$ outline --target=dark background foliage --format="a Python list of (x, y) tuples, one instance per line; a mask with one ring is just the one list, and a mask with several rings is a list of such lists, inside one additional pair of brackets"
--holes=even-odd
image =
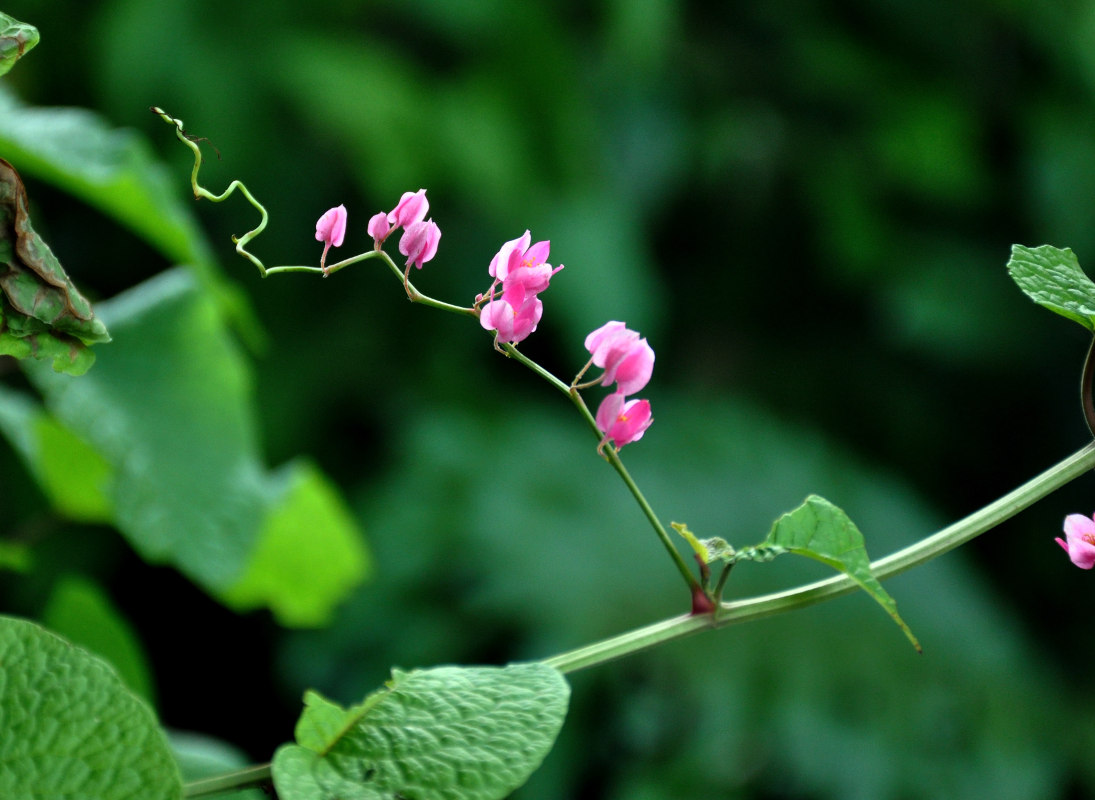
[[(878, 557), (980, 507), (1088, 441), (1075, 393), (1086, 337), (1023, 299), (1004, 271), (1011, 242), (1073, 247), (1084, 265), (1095, 257), (1094, 5), (1000, 2), (674, 3), (669, 0), (513, 3), (494, 0), (299, 3), (226, 0), (28, 0), (3, 10), (38, 26), (43, 42), (5, 80), (28, 104), (86, 106), (145, 134), (186, 190), (190, 156), (146, 108), (159, 104), (210, 141), (205, 184), (216, 190), (238, 177), (268, 206), (272, 225), (253, 247), (268, 264), (315, 262), (314, 220), (329, 206), (346, 203), (351, 218), (345, 250), (365, 249), (367, 217), (422, 186), (443, 233), (439, 255), (418, 277), (424, 292), (463, 303), (487, 287), (486, 265), (500, 244), (529, 228), (566, 267), (544, 296), (545, 320), (523, 349), (565, 378), (582, 366), (584, 334), (611, 318), (647, 334), (659, 357), (649, 395), (657, 423), (624, 457), (662, 515), (741, 545), (760, 540), (775, 517), (815, 490), (846, 508)], [(166, 725), (212, 733), (263, 759), (288, 736), (306, 685), (350, 703), (384, 680), (387, 667), (540, 658), (686, 609), (668, 563), (566, 403), (520, 367), (496, 356), (468, 321), (407, 305), (390, 277), (366, 262), (325, 281), (294, 275), (263, 280), (231, 251), (230, 236), (252, 225), (253, 211), (237, 201), (196, 207), (226, 273), (243, 287), (270, 339), (255, 359), (262, 439), (271, 464), (310, 454), (349, 498), (368, 535), (378, 571), (325, 631), (287, 632), (262, 613), (233, 616), (167, 567), (147, 568), (110, 529), (55, 520), (12, 452), (0, 447), (5, 535), (38, 540), (39, 568), (0, 586), (0, 611), (39, 615), (55, 576), (73, 570), (101, 583), (138, 632), (155, 667), (159, 712)], [(1091, 693), (1082, 680), (1094, 655), (1084, 612), (1092, 577), (1072, 568), (1052, 540), (1065, 514), (1095, 510), (1087, 477), (954, 554), (888, 585), (926, 650), (919, 658), (864, 597), (694, 639), (574, 677), (574, 708), (556, 752), (518, 797), (820, 797), (1079, 797), (1093, 791)], [(39, 228), (88, 294), (105, 299), (171, 266), (133, 235), (45, 183), (28, 182)], [(814, 571), (778, 566), (734, 576), (730, 594), (776, 590)], [(18, 372), (3, 364), (5, 383), (22, 385)]]

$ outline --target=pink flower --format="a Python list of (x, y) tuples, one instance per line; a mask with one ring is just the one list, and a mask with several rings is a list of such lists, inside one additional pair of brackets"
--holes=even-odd
[(516, 309), (504, 296), (500, 299), (491, 299), (480, 311), (480, 324), (484, 329), (496, 331), (496, 341), (508, 342), (514, 344), (524, 340), (531, 332), (535, 331), (543, 311), (542, 301), (534, 295), (528, 296)]
[(347, 212), (344, 205), (340, 205), (325, 212), (317, 222), (316, 227), (316, 240), (325, 242), (328, 247), (332, 246), (338, 247), (342, 245), (345, 235), (347, 219)]
[(425, 194), (426, 189), (420, 189), (417, 193), (407, 192), (403, 194), (399, 202), (393, 210), (387, 214), (387, 222), (394, 227), (402, 227), (406, 230), (413, 224), (424, 220), (429, 207)]
[[(531, 236), (527, 229), (523, 236), (505, 243), (491, 261), (488, 271), (495, 279), (488, 291), (489, 302), (480, 311), (480, 323), (485, 329), (496, 331), (496, 348), (498, 341), (518, 343), (534, 331), (542, 316), (543, 306), (537, 295), (548, 288), (551, 277), (564, 267), (553, 267), (545, 262), (549, 255), (550, 243), (544, 240), (530, 246)], [(501, 298), (497, 299), (494, 293), (499, 281), (503, 285)], [(485, 295), (476, 297), (476, 303), (481, 302)]]
[[(550, 247), (550, 241), (542, 241), (530, 246), (531, 236), (527, 229), (522, 237), (505, 243), (492, 260), (488, 269), (490, 275), (501, 281), (505, 281), (510, 272), (522, 266), (529, 267), (537, 267), (545, 263), (549, 255)], [(548, 277), (563, 267), (559, 266), (556, 270), (550, 271)]]
[(640, 439), (652, 422), (651, 408), (648, 400), (627, 400), (622, 393), (615, 392), (605, 397), (598, 408), (595, 418), (598, 427), (604, 435), (600, 447), (602, 447), (611, 439), (617, 449)]
[(331, 246), (338, 247), (342, 245), (345, 235), (347, 220), (347, 212), (344, 205), (340, 205), (325, 212), (316, 223), (316, 240), (324, 242), (324, 247), (320, 261), (320, 266), (326, 276), (327, 272), (325, 264), (326, 255)]
[(399, 244), (399, 252), (407, 257), (407, 267), (413, 264), (419, 269), (436, 254), (441, 233), (438, 227), (432, 220), (425, 221), (417, 221), (410, 224), (405, 230)]
[(1057, 537), (1056, 541), (1068, 554), (1073, 564), (1082, 569), (1091, 569), (1095, 564), (1095, 519), (1078, 514), (1073, 514), (1066, 517), (1064, 524), (1064, 531), (1068, 540)]
[(384, 212), (379, 212), (370, 218), (367, 228), (368, 234), (373, 238), (375, 247), (378, 251), (381, 246), (393, 229), (388, 222), (388, 215)]
[(585, 342), (586, 349), (591, 353), (593, 365), (606, 369), (600, 384), (607, 386), (616, 380), (618, 392), (628, 396), (642, 390), (649, 381), (654, 366), (655, 354), (645, 338), (640, 338), (637, 332), (627, 329), (624, 322), (611, 321), (587, 335)]

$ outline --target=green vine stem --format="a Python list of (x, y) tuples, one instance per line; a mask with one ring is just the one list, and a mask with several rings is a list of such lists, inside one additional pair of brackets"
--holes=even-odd
[(1093, 391), (1095, 391), (1095, 337), (1093, 337), (1085, 359), (1081, 381), (1081, 400), (1085, 421), (1091, 433), (1095, 437), (1095, 400), (1093, 400)]
[[(754, 620), (782, 613), (854, 592), (857, 587), (851, 579), (841, 575), (784, 591), (746, 599), (721, 603), (713, 615), (689, 615), (673, 618), (550, 658), (544, 661), (566, 673), (602, 664), (701, 631)], [(1011, 492), (961, 520), (918, 542), (872, 563), (872, 571), (880, 581), (936, 558), (988, 531), (1067, 483), (1095, 468), (1095, 441)]]
[(202, 154), (198, 143), (202, 139), (186, 133), (182, 120), (169, 116), (163, 109), (154, 106), (149, 109), (166, 122), (174, 126), (177, 138), (193, 152), (194, 164), (191, 174), (191, 186), (195, 199), (206, 199), (212, 202), (223, 202), (238, 189), (245, 198), (260, 214), (260, 222), (256, 227), (239, 237), (232, 236), (236, 252), (254, 264), (264, 278), (272, 274), (302, 272), (320, 274), (326, 276), (359, 262), (374, 258), (382, 259), (405, 286), (409, 300), (443, 310), (477, 317), (475, 310), (446, 303), (427, 296), (418, 291), (386, 253), (377, 249), (358, 254), (326, 267), (303, 265), (291, 265), (266, 267), (259, 258), (246, 249), (247, 245), (266, 229), (269, 218), (268, 213), (240, 180), (233, 180), (225, 190), (218, 195), (209, 191), (197, 181), (202, 161)]
[[(851, 593), (858, 587), (848, 578), (842, 575), (783, 591), (741, 600), (721, 603), (714, 614), (690, 614), (669, 619), (549, 658), (543, 661), (566, 674), (596, 666), (697, 633), (779, 614)], [(872, 570), (880, 581), (932, 560), (990, 530), (1059, 488), (1095, 468), (1095, 446), (1093, 442), (1011, 492), (961, 520), (918, 542), (872, 563)], [(187, 784), (182, 795), (190, 800), (270, 783), (270, 765), (266, 764), (226, 775)]]
[[(260, 224), (240, 237), (233, 236), (237, 253), (247, 259), (257, 267), (262, 277), (280, 273), (301, 272), (320, 273), (325, 277), (355, 263), (372, 258), (381, 258), (404, 286), (410, 301), (458, 314), (478, 317), (478, 309), (459, 306), (440, 301), (419, 292), (408, 279), (409, 269), (401, 271), (383, 250), (376, 249), (356, 255), (326, 267), (300, 265), (267, 267), (254, 255), (246, 249), (247, 245), (265, 229), (268, 222), (268, 213), (240, 180), (233, 180), (222, 194), (214, 194), (199, 184), (198, 177), (202, 161), (199, 138), (186, 133), (182, 120), (170, 116), (160, 108), (153, 106), (150, 110), (175, 128), (176, 137), (191, 150), (194, 156), (194, 164), (191, 175), (191, 186), (196, 199), (207, 199), (213, 202), (223, 202), (237, 189), (260, 214)], [(615, 447), (608, 445), (602, 448), (606, 458), (624, 481), (687, 584), (692, 595), (693, 613), (706, 613), (714, 609), (715, 604), (688, 567), (646, 499), (624, 466)], [(566, 384), (518, 351), (512, 344), (503, 344), (503, 352), (531, 369), (571, 399), (597, 437), (601, 436), (595, 420), (578, 391), (578, 387)]]
[[(714, 609), (714, 602), (710, 599), (669, 536), (660, 520), (620, 459), (617, 448), (610, 444), (603, 448), (604, 456), (620, 476), (636, 501), (687, 584), (692, 595), (693, 614), (709, 612)], [(524, 355), (513, 344), (502, 344), (503, 351), (545, 379), (555, 388), (570, 398), (598, 439), (602, 436), (595, 419), (580, 394), (577, 386), (567, 384)]]
[(250, 788), (272, 786), (272, 778), (271, 765), (267, 764), (251, 767), (231, 773), (185, 784), (183, 790), (183, 797), (189, 800), (214, 796), (231, 792), (235, 792)]

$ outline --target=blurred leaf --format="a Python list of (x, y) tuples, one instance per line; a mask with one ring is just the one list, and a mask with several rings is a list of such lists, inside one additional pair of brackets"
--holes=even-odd
[(408, 797), (424, 800), (500, 800), (524, 783), (549, 752), (566, 716), (570, 688), (560, 672), (535, 662), (504, 667), (445, 667), (407, 672), (395, 670), (387, 686), (346, 711), (312, 691), (305, 696), (306, 707), (297, 728), (297, 745), (283, 745), (272, 762), (276, 789), (282, 800), (319, 800), (335, 796), (367, 800)]
[[(763, 546), (780, 549), (820, 561), (847, 575), (880, 604), (899, 626), (917, 650), (921, 649), (916, 638), (897, 612), (895, 602), (873, 575), (862, 534), (852, 521), (841, 509), (819, 496), (811, 495), (796, 509), (783, 515), (776, 521)], [(743, 549), (737, 554), (740, 559), (747, 550)]]
[(11, 70), (17, 60), (31, 50), (39, 41), (39, 32), (34, 26), (20, 22), (6, 14), (0, 12), (0, 77)]
[(1048, 245), (1031, 248), (1020, 245), (1013, 245), (1012, 254), (1007, 266), (1010, 275), (1024, 293), (1038, 304), (1084, 326), (1088, 331), (1095, 332), (1095, 285), (1081, 269), (1074, 253), (1069, 248), (1061, 249)]
[(73, 643), (106, 660), (117, 670), (122, 680), (131, 691), (150, 704), (154, 704), (153, 684), (148, 663), (140, 643), (132, 629), (100, 588), (89, 580), (74, 576), (67, 576), (58, 581), (42, 614), (42, 624)]
[[(251, 766), (251, 761), (238, 749), (218, 739), (198, 733), (167, 730), (169, 743), (180, 769), (184, 783), (226, 774)], [(259, 789), (250, 789), (237, 792), (225, 792), (216, 796), (222, 800), (268, 800), (268, 795)]]
[(150, 800), (174, 800), (182, 795), (181, 779), (165, 737), (150, 709), (124, 686), (115, 672), (104, 662), (32, 623), (8, 617), (0, 617), (0, 737), (0, 797), (13, 798), (79, 797), (83, 800), (129, 800), (135, 797)]
[(0, 570), (6, 570), (23, 573), (30, 571), (33, 564), (33, 560), (29, 546), (20, 542), (13, 542), (0, 540)]
[[(250, 370), (225, 328), (213, 301), (197, 287), (189, 270), (177, 269), (160, 275), (101, 305), (100, 312), (115, 330), (115, 342), (94, 372), (76, 382), (38, 368), (27, 370), (57, 420), (94, 449), (113, 472), (110, 493), (115, 523), (146, 561), (173, 564), (214, 595), (251, 607), (267, 601), (294, 624), (317, 624), (364, 573), (365, 555), (359, 532), (317, 472), (299, 468), (272, 478), (261, 462), (256, 435)], [(311, 538), (305, 551), (344, 560), (321, 569), (310, 558), (291, 566), (283, 546), (303, 551), (301, 531)]]
[(41, 369), (27, 370), (57, 418), (95, 448), (116, 471), (113, 494), (117, 525), (143, 557), (155, 563), (171, 562), (212, 591), (223, 589), (237, 577), (255, 538), (263, 510), (263, 483), (250, 407), (250, 377), (242, 357), (225, 330), (213, 302), (199, 292), (189, 272), (180, 269), (162, 274), (103, 304), (99, 311), (116, 329), (110, 360), (100, 359), (100, 367), (79, 381), (61, 380)]
[(106, 328), (95, 316), (89, 303), (75, 287), (50, 249), (30, 225), (25, 189), (18, 173), (7, 161), (0, 159), (0, 351), (19, 357), (51, 358), (56, 371), (83, 374), (95, 358), (84, 345), (111, 341)]
[(0, 156), (16, 163), (24, 173), (48, 181), (123, 224), (162, 253), (170, 261), (194, 266), (207, 290), (211, 292), (250, 343), (255, 344), (262, 340), (262, 332), (238, 286), (225, 279), (217, 269), (207, 243), (188, 207), (180, 202), (179, 184), (186, 184), (181, 176), (173, 176), (154, 158), (143, 138), (134, 131), (111, 128), (98, 114), (79, 108), (35, 108), (23, 106), (0, 86)]
[(371, 561), (357, 526), (341, 498), (329, 481), (313, 464), (295, 461), (272, 477), (272, 508), (259, 535), (243, 576), (223, 594), (225, 603), (240, 611), (269, 606), (283, 626), (312, 627), (328, 624), (334, 608), (370, 573)]
[(12, 444), (55, 509), (69, 519), (85, 522), (109, 522), (112, 518), (112, 504), (106, 492), (114, 475), (111, 466), (92, 446), (55, 420), (39, 403), (22, 394), (0, 386), (0, 431)]

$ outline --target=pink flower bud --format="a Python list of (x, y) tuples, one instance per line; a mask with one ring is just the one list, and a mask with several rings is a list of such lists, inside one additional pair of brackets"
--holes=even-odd
[(614, 392), (603, 399), (594, 417), (598, 427), (604, 435), (601, 446), (611, 439), (617, 449), (640, 439), (652, 422), (651, 408), (648, 400), (635, 400), (627, 401), (622, 393)]
[(417, 193), (407, 192), (402, 195), (401, 199), (394, 209), (387, 214), (387, 222), (394, 227), (402, 227), (406, 229), (412, 225), (425, 219), (429, 206), (426, 196), (426, 189), (420, 189)]
[(368, 234), (373, 238), (376, 249), (380, 249), (382, 244), (390, 233), (392, 229), (388, 222), (388, 215), (384, 212), (379, 212), (370, 218), (367, 228)]
[(1095, 564), (1095, 519), (1078, 514), (1073, 514), (1066, 517), (1064, 524), (1064, 529), (1067, 539), (1056, 538), (1057, 543), (1067, 552), (1072, 562), (1078, 567), (1085, 570), (1092, 569)]
[(324, 242), (328, 246), (338, 247), (342, 245), (345, 235), (347, 219), (347, 212), (344, 205), (340, 205), (325, 212), (317, 222), (316, 227), (316, 240)]
[(407, 257), (407, 266), (413, 263), (420, 270), (424, 263), (432, 259), (436, 253), (441, 233), (438, 227), (433, 221), (416, 221), (406, 228), (399, 244), (399, 252)]

